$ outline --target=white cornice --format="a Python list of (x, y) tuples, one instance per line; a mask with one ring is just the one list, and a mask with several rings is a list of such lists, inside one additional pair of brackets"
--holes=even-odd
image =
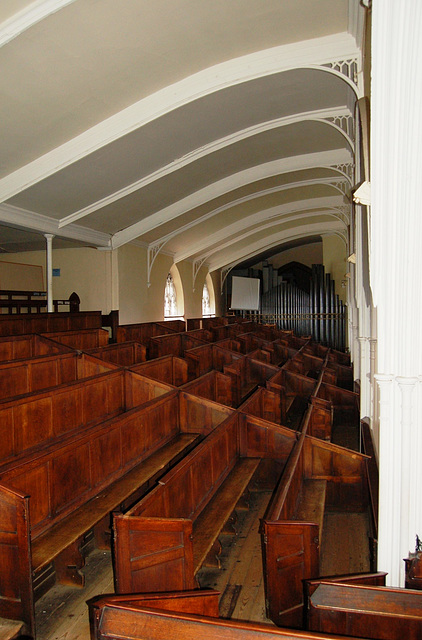
[(64, 230), (59, 229), (58, 221), (52, 218), (13, 206), (4, 204), (0, 204), (0, 222), (13, 227), (44, 233), (50, 233), (54, 235), (79, 241), (90, 244), (97, 247), (111, 247), (110, 242), (110, 235), (93, 230), (77, 225), (70, 225)]
[(38, 0), (33, 2), (27, 7), (14, 15), (0, 25), (0, 48), (45, 18), (66, 6), (74, 2), (76, 0)]
[(204, 96), (225, 88), (261, 77), (297, 68), (313, 68), (334, 74), (354, 88), (353, 82), (338, 72), (324, 65), (339, 59), (356, 58), (359, 54), (353, 37), (346, 33), (342, 33), (309, 41), (277, 47), (224, 62), (196, 73), (143, 99), (101, 122), (69, 141), (17, 170), (0, 180), (0, 202), (4, 201), (95, 151), (167, 113)]
[(117, 201), (170, 174), (210, 154), (218, 151), (238, 142), (267, 131), (300, 123), (306, 121), (320, 122), (337, 130), (346, 140), (350, 147), (354, 152), (354, 143), (344, 130), (335, 123), (328, 119), (332, 118), (353, 117), (347, 106), (342, 108), (327, 109), (293, 115), (258, 124), (243, 130), (239, 131), (201, 147), (165, 166), (145, 177), (73, 213), (60, 220), (59, 227), (65, 226)]
[(344, 149), (291, 157), (281, 160), (274, 161), (244, 170), (210, 185), (180, 200), (136, 223), (114, 234), (112, 240), (113, 247), (116, 248), (154, 229), (170, 220), (223, 195), (224, 194), (256, 181), (286, 173), (317, 167), (324, 167), (332, 169), (334, 165), (348, 164), (351, 160), (351, 155)]

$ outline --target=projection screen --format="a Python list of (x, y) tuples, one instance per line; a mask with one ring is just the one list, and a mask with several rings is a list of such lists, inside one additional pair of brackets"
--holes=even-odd
[(259, 304), (260, 280), (256, 278), (252, 278), (236, 276), (232, 276), (232, 296), (230, 309), (235, 310), (254, 310), (259, 311)]

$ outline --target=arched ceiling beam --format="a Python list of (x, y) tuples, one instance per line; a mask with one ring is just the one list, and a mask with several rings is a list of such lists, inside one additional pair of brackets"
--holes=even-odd
[(6, 176), (0, 182), (0, 202), (7, 200), (33, 185), (108, 144), (173, 110), (209, 94), (240, 83), (298, 68), (309, 68), (330, 73), (347, 83), (353, 90), (359, 99), (361, 96), (354, 79), (347, 76), (347, 62), (352, 59), (358, 65), (360, 57), (354, 38), (346, 33), (314, 39), (310, 41), (285, 45), (253, 53), (212, 66), (164, 88), (124, 109), (94, 126), (72, 139)]
[(285, 225), (293, 222), (297, 222), (296, 228), (302, 225), (308, 224), (308, 221), (314, 218), (329, 217), (333, 217), (333, 229), (341, 230), (345, 230), (346, 226), (336, 212), (324, 210), (322, 211), (310, 211), (305, 214), (301, 213), (284, 218), (281, 220), (274, 220), (262, 225), (257, 229), (249, 230), (242, 234), (238, 235), (234, 238), (231, 238), (217, 246), (205, 256), (198, 256), (198, 259), (205, 257), (209, 258), (210, 255), (217, 254), (225, 249), (233, 249), (237, 243), (241, 242), (264, 231), (268, 230), (269, 237), (272, 238), (274, 231), (274, 227)]
[(136, 223), (114, 234), (112, 238), (112, 248), (117, 248), (154, 229), (174, 218), (221, 196), (253, 182), (286, 173), (317, 167), (324, 167), (332, 169), (334, 165), (351, 163), (351, 155), (344, 148), (332, 151), (296, 156), (259, 165), (234, 174), (195, 192)]
[[(262, 228), (255, 225), (265, 225), (265, 223), (278, 219), (279, 223), (284, 222), (283, 216), (290, 216), (303, 213), (305, 215), (309, 212), (314, 211), (318, 208), (320, 215), (323, 210), (333, 212), (335, 211), (340, 218), (343, 215), (338, 206), (338, 196), (324, 198), (298, 201), (263, 210), (245, 217), (229, 225), (225, 226), (220, 230), (212, 234), (208, 234), (202, 238), (200, 242), (193, 244), (186, 250), (178, 252), (174, 255), (175, 262), (180, 262), (193, 256), (207, 252), (208, 248), (220, 243), (231, 236), (235, 236), (249, 227), (254, 227), (254, 231), (258, 231)], [(348, 221), (344, 221), (346, 225)]]
[(199, 160), (207, 155), (223, 149), (251, 137), (273, 129), (285, 127), (307, 121), (320, 122), (337, 130), (345, 139), (353, 154), (354, 150), (354, 143), (349, 133), (349, 127), (341, 124), (354, 118), (348, 109), (345, 107), (341, 109), (327, 109), (293, 115), (262, 123), (234, 133), (219, 140), (214, 141), (163, 167), (151, 174), (83, 208), (68, 215), (60, 220), (59, 227), (63, 227), (107, 206), (180, 169)]
[(233, 247), (231, 253), (231, 259), (230, 263), (223, 259), (217, 259), (208, 263), (210, 273), (218, 269), (227, 268), (232, 268), (238, 263), (258, 255), (265, 249), (270, 249), (277, 246), (282, 242), (289, 242), (296, 239), (319, 235), (337, 235), (345, 237), (343, 233), (342, 225), (339, 221), (336, 226), (332, 223), (318, 223), (306, 225), (306, 229), (299, 231), (296, 227), (287, 231), (282, 231), (271, 236), (271, 243), (266, 239), (261, 239), (248, 247), (247, 254), (244, 249), (237, 249)]
[(29, 6), (18, 12), (2, 23), (0, 27), (0, 48), (18, 36), (22, 33), (50, 15), (56, 12), (75, 1), (76, 0), (38, 0), (31, 3)]

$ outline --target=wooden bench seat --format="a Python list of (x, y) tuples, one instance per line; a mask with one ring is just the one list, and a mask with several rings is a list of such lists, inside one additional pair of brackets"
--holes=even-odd
[(151, 359), (166, 355), (173, 355), (179, 357), (184, 357), (185, 351), (201, 345), (210, 342), (210, 333), (205, 330), (196, 330), (187, 332), (175, 333), (160, 336), (152, 337), (149, 343), (149, 356)]
[[(7, 618), (24, 620), (31, 632), (34, 628), (34, 598), (51, 586), (55, 578), (66, 584), (81, 585), (84, 580), (78, 570), (85, 564), (80, 541), (93, 528), (96, 541), (102, 546), (110, 537), (110, 512), (128, 508), (177, 460), (190, 449), (198, 437), (203, 438), (233, 414), (231, 410), (206, 400), (173, 390), (134, 409), (61, 440), (52, 443), (43, 451), (38, 450), (12, 464), (0, 468), (0, 557), (2, 569), (2, 580), (0, 584), (0, 615)], [(131, 372), (118, 370), (126, 375)]]
[(79, 353), (70, 349), (67, 353), (50, 355), (45, 355), (22, 360), (0, 363), (0, 400), (27, 394), (83, 379), (101, 373), (114, 370), (114, 366), (102, 363), (88, 355)]
[(233, 351), (220, 343), (212, 344), (208, 343), (185, 351), (184, 358), (188, 363), (190, 379), (198, 377), (212, 370), (223, 371), (224, 365), (228, 365), (244, 357), (239, 352)]
[(271, 379), (279, 370), (275, 366), (256, 360), (247, 356), (243, 357), (223, 367), (223, 372), (231, 378), (232, 382), (232, 390), (234, 406), (239, 406), (245, 400), (248, 395), (260, 385), (265, 386), (267, 380)]
[[(38, 571), (51, 562), (61, 553), (79, 541), (84, 533), (94, 528), (114, 511), (121, 508), (128, 499), (141, 490), (145, 490), (158, 476), (163, 474), (168, 467), (177, 460), (180, 455), (186, 452), (197, 437), (195, 434), (180, 434), (147, 458), (139, 465), (110, 485), (85, 504), (80, 507), (68, 517), (47, 530), (45, 534), (38, 537), (32, 544), (32, 565), (33, 571)], [(70, 569), (71, 574), (66, 581), (66, 573), (69, 574), (69, 565), (72, 566), (72, 562), (66, 562), (66, 571), (57, 579), (61, 583), (83, 583), (82, 576), (77, 574), (77, 567)], [(108, 530), (106, 523), (95, 539), (99, 548), (109, 548), (112, 540), (104, 535), (104, 529)]]
[(252, 458), (244, 458), (239, 460), (235, 467), (219, 489), (217, 493), (208, 504), (206, 508), (195, 521), (193, 528), (193, 552), (194, 572), (196, 575), (203, 564), (212, 564), (213, 559), (216, 566), (220, 567), (218, 556), (219, 550), (210, 559), (210, 553), (226, 523), (245, 492), (261, 460)]
[(196, 574), (203, 562), (218, 564), (219, 545), (217, 541), (223, 527), (238, 503), (259, 463), (259, 459), (244, 458), (240, 456), (239, 439), (239, 417), (235, 412), (219, 426), (189, 454), (182, 459), (169, 473), (162, 477), (158, 486), (125, 513), (114, 518), (116, 587), (117, 593), (145, 591), (149, 589), (164, 591), (174, 589), (187, 589), (196, 587)]
[(327, 487), (327, 481), (322, 479), (305, 479), (302, 483), (301, 494), (299, 498), (299, 504), (293, 519), (306, 522), (308, 521), (317, 523), (319, 532), (319, 538), (322, 539), (323, 527), (325, 508), (325, 502)]
[(300, 436), (290, 455), (262, 522), (263, 559), (267, 609), (267, 616), (280, 626), (302, 627), (304, 600), (301, 580), (319, 577), (319, 545), (323, 535), (324, 512), (326, 508), (363, 510), (367, 508), (368, 500), (365, 456), (309, 436), (307, 432), (314, 408), (311, 403), (308, 408)]

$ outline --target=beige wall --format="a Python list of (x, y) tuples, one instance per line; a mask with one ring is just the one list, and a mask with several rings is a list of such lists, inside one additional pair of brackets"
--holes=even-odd
[[(152, 267), (150, 276), (151, 286), (147, 286), (147, 249), (133, 244), (128, 244), (112, 252), (88, 248), (68, 249), (53, 249), (53, 268), (60, 269), (60, 277), (53, 277), (53, 298), (66, 300), (73, 291), (77, 292), (81, 300), (81, 310), (101, 310), (104, 314), (114, 309), (119, 309), (119, 320), (121, 324), (164, 320), (164, 292), (167, 275), (173, 264), (172, 256), (158, 253)], [(196, 277), (194, 292), (192, 262), (184, 261), (176, 265), (180, 276), (180, 284), (183, 289), (183, 302), (181, 312), (186, 318), (202, 316), (202, 291), (208, 268), (202, 267)], [(37, 265), (33, 268), (38, 272), (41, 265), (45, 277), (45, 251), (5, 254), (0, 256), (5, 277), (13, 272), (13, 264)], [(216, 299), (216, 313), (220, 313), (221, 305), (219, 291), (219, 272), (212, 275)]]
[(275, 269), (277, 269), (293, 261), (301, 263), (311, 268), (313, 264), (319, 264), (323, 262), (323, 250), (322, 243), (318, 242), (319, 243), (314, 243), (304, 246), (291, 249), (283, 252), (270, 259), (270, 261)]
[[(67, 299), (74, 290), (79, 295), (81, 302), (81, 310), (101, 310), (108, 313), (110, 285), (109, 281), (111, 253), (89, 248), (78, 248), (76, 249), (53, 249), (52, 260), (54, 269), (60, 269), (60, 277), (53, 277), (53, 299)], [(2, 261), (12, 261), (16, 263), (25, 264), (42, 265), (44, 272), (44, 282), (45, 280), (45, 251), (25, 252), (1, 256)]]

